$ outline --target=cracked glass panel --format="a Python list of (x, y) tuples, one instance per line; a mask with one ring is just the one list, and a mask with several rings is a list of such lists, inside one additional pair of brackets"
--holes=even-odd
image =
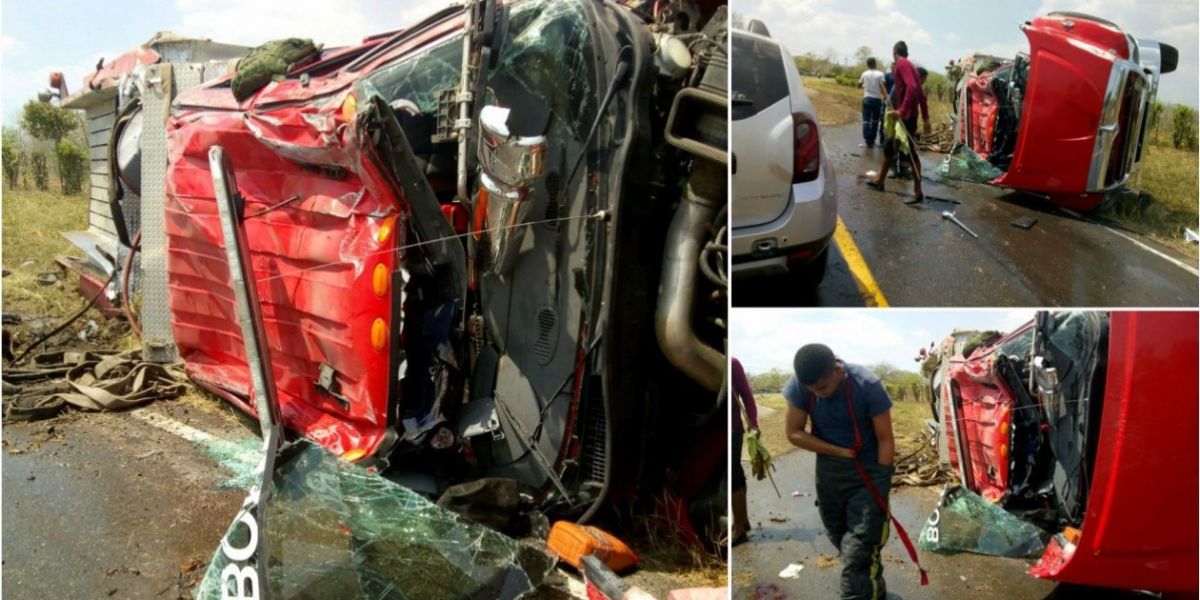
[(459, 84), (462, 55), (462, 36), (454, 36), (418, 56), (407, 58), (383, 68), (367, 77), (362, 84), (369, 94), (379, 95), (391, 105), (396, 102), (410, 101), (422, 115), (437, 115), (439, 92), (457, 89)]
[(1017, 558), (1039, 556), (1043, 550), (1045, 533), (1033, 524), (1026, 522), (961, 486), (953, 486), (944, 491), (939, 501), (938, 507), (924, 525), (918, 543), (921, 549), (942, 553), (969, 552), (979, 554)]
[[(298, 449), (285, 451), (291, 458), (280, 460), (273, 479), (273, 495), (268, 499), (265, 535), (269, 555), (268, 584), (273, 598), (440, 599), (471, 598), (514, 598), (531, 591), (533, 585), (522, 564), (532, 559), (519, 542), (488, 528), (467, 521), (406, 488), (337, 458), (309, 442), (300, 442)], [(196, 598), (239, 597), (233, 585), (222, 591), (222, 570), (230, 563), (218, 548), (197, 591)], [(248, 530), (240, 526), (230, 541), (235, 548), (248, 544)]]
[(591, 38), (581, 0), (525, 0), (509, 4), (506, 31), (501, 41), (498, 60), (488, 79), (485, 104), (495, 104), (512, 109), (508, 126), (515, 135), (539, 135), (547, 132), (537, 126), (550, 118), (548, 137), (552, 139), (566, 134), (579, 142), (585, 137), (593, 119), (598, 98), (595, 89)]

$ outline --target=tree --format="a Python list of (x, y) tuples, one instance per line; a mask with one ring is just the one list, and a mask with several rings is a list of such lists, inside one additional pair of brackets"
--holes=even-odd
[(56, 147), (56, 154), (58, 161), (63, 194), (76, 194), (82, 191), (88, 170), (88, 154), (82, 149), (69, 140), (61, 140)]
[(81, 124), (79, 117), (72, 111), (34, 100), (30, 100), (22, 108), (21, 127), (37, 140), (53, 140), (56, 145), (73, 130)]
[(872, 57), (872, 51), (870, 47), (864, 45), (859, 47), (856, 51), (854, 55), (858, 65), (865, 64), (868, 58)]
[(902, 372), (900, 370), (889, 363), (883, 362), (872, 364), (873, 365), (867, 365), (867, 369), (876, 375), (880, 379), (884, 381), (890, 382), (896, 379), (897, 375)]
[(4, 178), (7, 180), (9, 189), (15, 189), (18, 183), (20, 177), (21, 163), (21, 148), (19, 132), (15, 129), (8, 127), (3, 127), (2, 147), (3, 169)]
[(1174, 111), (1172, 140), (1174, 148), (1195, 151), (1198, 146), (1197, 126), (1196, 119), (1197, 115), (1196, 111), (1185, 105), (1176, 105)]
[[(29, 100), (23, 107), (22, 111), (21, 126), (33, 137), (40, 140), (53, 140), (56, 152), (64, 137), (81, 126), (82, 122), (76, 112), (34, 100)], [(68, 182), (65, 180), (61, 162), (56, 167), (62, 188), (68, 188)]]

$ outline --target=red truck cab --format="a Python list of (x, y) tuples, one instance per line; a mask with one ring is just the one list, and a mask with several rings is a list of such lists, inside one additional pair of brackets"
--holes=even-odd
[(949, 463), (966, 487), (1013, 513), (1054, 532), (1042, 557), (1029, 569), (1032, 576), (1085, 585), (1170, 592), (1196, 592), (1198, 455), (1196, 446), (1198, 327), (1196, 312), (1040, 312), (1036, 320), (1008, 334), (984, 333), (967, 343), (950, 338), (939, 348), (933, 377), (935, 410)]
[(1113, 23), (1078, 13), (1054, 12), (1021, 25), (1029, 43), (1029, 51), (1011, 60), (976, 55), (963, 60), (956, 98), (956, 139), (1003, 171), (991, 184), (1045, 196), (1053, 203), (1077, 210), (1090, 210), (1098, 206), (1108, 193), (1123, 187), (1141, 160), (1149, 108), (1155, 101), (1160, 76), (1175, 70), (1179, 52), (1170, 45), (1134, 37)]

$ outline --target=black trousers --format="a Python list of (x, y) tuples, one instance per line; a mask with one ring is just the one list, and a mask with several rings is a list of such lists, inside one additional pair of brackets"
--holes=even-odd
[[(841, 554), (843, 566), (840, 589), (842, 600), (882, 600), (886, 595), (881, 552), (889, 536), (889, 520), (859, 474), (852, 459), (822, 455), (818, 455), (816, 473), (818, 510), (829, 539)], [(885, 499), (889, 496), (894, 467), (875, 464), (865, 466), (869, 476)]]

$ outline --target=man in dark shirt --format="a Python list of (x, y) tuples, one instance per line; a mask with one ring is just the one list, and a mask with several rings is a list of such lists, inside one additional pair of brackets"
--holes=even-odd
[[(885, 502), (890, 491), (894, 456), (894, 443), (890, 413), (891, 401), (879, 379), (863, 367), (838, 360), (830, 348), (819, 343), (801, 347), (794, 359), (795, 374), (785, 386), (784, 395), (789, 405), (786, 424), (788, 438), (793, 445), (817, 453), (816, 476), (817, 501), (820, 516), (829, 538), (842, 555), (841, 599), (846, 600), (879, 600), (886, 597), (886, 587), (882, 574), (881, 551), (889, 536), (888, 516), (870, 490), (855, 464), (859, 462)], [(811, 432), (805, 430), (811, 419)]]

